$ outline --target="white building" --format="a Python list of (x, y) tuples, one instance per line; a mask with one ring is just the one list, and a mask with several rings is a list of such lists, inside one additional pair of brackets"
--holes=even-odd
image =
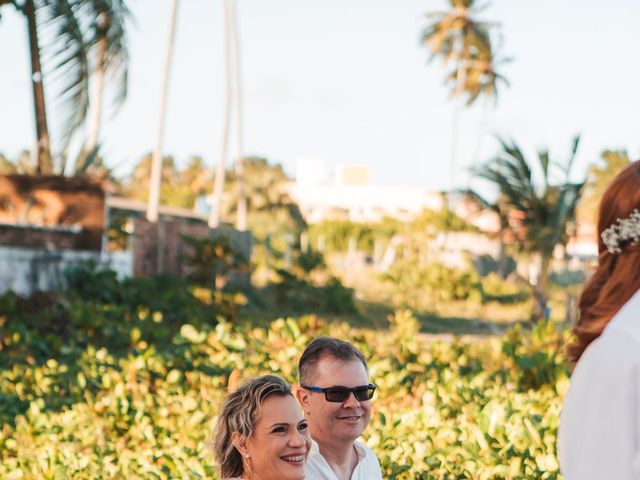
[[(419, 214), (425, 208), (435, 210), (441, 209), (443, 205), (443, 199), (441, 194), (423, 187), (407, 186), (380, 186), (361, 183), (364, 172), (348, 172), (342, 183), (302, 184), (295, 182), (290, 183), (286, 188), (291, 197), (299, 206), (303, 215), (308, 223), (316, 223), (329, 218), (346, 219), (357, 222), (376, 222), (387, 216), (405, 220), (409, 220)], [(343, 183), (353, 177), (357, 180), (357, 184)]]

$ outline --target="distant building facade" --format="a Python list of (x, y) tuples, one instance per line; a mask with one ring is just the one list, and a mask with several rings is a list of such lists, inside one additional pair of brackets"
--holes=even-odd
[(440, 210), (444, 204), (441, 193), (423, 187), (411, 186), (388, 186), (372, 185), (369, 167), (365, 165), (349, 164), (338, 166), (335, 181), (329, 182), (324, 175), (315, 178), (309, 173), (324, 171), (315, 163), (304, 162), (303, 168), (299, 168), (304, 174), (286, 186), (286, 191), (294, 202), (298, 204), (303, 215), (308, 223), (317, 223), (327, 219), (342, 219), (357, 222), (377, 222), (388, 216), (408, 221), (425, 209)]

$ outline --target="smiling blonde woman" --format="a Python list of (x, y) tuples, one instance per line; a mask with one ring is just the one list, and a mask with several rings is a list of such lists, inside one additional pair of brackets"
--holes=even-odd
[(279, 377), (271, 375), (264, 375), (247, 381), (226, 397), (213, 432), (214, 439), (213, 450), (223, 479), (228, 480), (240, 479), (245, 480), (303, 480), (306, 460), (311, 446), (311, 440), (305, 420), (287, 382)]

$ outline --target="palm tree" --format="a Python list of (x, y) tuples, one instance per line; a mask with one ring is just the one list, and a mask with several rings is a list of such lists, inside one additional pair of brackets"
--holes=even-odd
[[(63, 144), (67, 146), (73, 134), (85, 121), (89, 106), (89, 84), (91, 73), (89, 58), (90, 51), (98, 49), (97, 63), (114, 76), (121, 76), (121, 81), (126, 87), (126, 67), (123, 76), (119, 73), (126, 62), (126, 50), (124, 34), (124, 20), (126, 9), (122, 0), (25, 0), (21, 3), (14, 0), (0, 0), (0, 7), (11, 4), (26, 17), (29, 42), (36, 129), (36, 140), (35, 155), (37, 162), (36, 173), (50, 174), (54, 171), (45, 97), (43, 70), (48, 70), (57, 81), (55, 95), (61, 107), (60, 121), (63, 126)], [(101, 91), (100, 81), (96, 79), (95, 91)], [(101, 107), (97, 104), (95, 108), (99, 111)]]
[(237, 156), (235, 167), (238, 195), (236, 226), (237, 230), (244, 231), (247, 229), (247, 205), (244, 158), (242, 111), (241, 78), (241, 61), (239, 32), (237, 14), (236, 1), (233, 0), (230, 4), (228, 21), (230, 21), (231, 35), (230, 35), (233, 66), (233, 84), (235, 109), (237, 149)]
[(466, 81), (463, 89), (468, 96), (466, 104), (469, 106), (476, 102), (480, 97), (484, 98), (482, 109), (482, 118), (469, 172), (468, 184), (470, 180), (481, 153), (482, 143), (485, 133), (488, 112), (493, 100), (494, 107), (498, 99), (498, 89), (500, 84), (509, 86), (508, 80), (496, 70), (499, 67), (512, 61), (511, 57), (499, 57), (491, 45), (489, 41), (484, 44), (479, 45), (478, 51), (476, 57), (470, 60), (467, 68), (468, 70), (464, 77)]
[(240, 51), (235, 0), (223, 0), (224, 34), (224, 66), (223, 117), (220, 153), (215, 175), (211, 209), (209, 215), (208, 224), (210, 228), (217, 228), (221, 222), (223, 193), (225, 182), (225, 166), (227, 161), (231, 128), (231, 114), (232, 106), (235, 106), (237, 157), (235, 164), (235, 172), (237, 179), (237, 190), (238, 195), (236, 229), (245, 231), (247, 227), (247, 205), (244, 166), (241, 90), (240, 61)]
[(152, 157), (151, 174), (149, 182), (149, 196), (146, 217), (149, 222), (156, 222), (158, 219), (158, 214), (160, 199), (162, 164), (162, 146), (164, 138), (164, 131), (166, 112), (166, 104), (168, 93), (171, 66), (174, 43), (178, 9), (178, 0), (173, 0), (172, 5), (170, 19), (170, 25), (165, 54), (165, 59), (158, 119), (156, 142)]
[(230, 0), (223, 0), (224, 32), (223, 40), (224, 48), (224, 66), (223, 115), (222, 130), (219, 159), (216, 167), (211, 209), (209, 213), (208, 224), (209, 228), (217, 228), (220, 223), (220, 219), (222, 211), (222, 200), (225, 181), (225, 167), (227, 159), (230, 127), (231, 105), (232, 86), (231, 65), (231, 20), (230, 16), (231, 6)]
[(450, 191), (455, 190), (456, 154), (460, 100), (463, 94), (467, 93), (467, 106), (472, 105), (481, 94), (494, 94), (497, 82), (501, 77), (495, 72), (490, 37), (491, 24), (477, 20), (477, 16), (481, 11), (476, 0), (448, 0), (451, 9), (447, 11), (430, 12), (427, 16), (433, 20), (423, 33), (422, 40), (431, 52), (431, 60), (436, 57), (442, 58), (446, 66), (452, 61), (455, 67), (446, 75), (446, 83), (451, 85), (451, 95), (455, 103), (453, 119), (450, 167)]
[[(497, 102), (499, 83), (509, 86), (508, 80), (501, 74), (497, 71), (497, 67), (505, 64), (513, 60), (509, 57), (499, 57), (490, 38), (486, 38), (477, 43), (473, 53), (464, 63), (463, 67), (466, 71), (461, 75), (464, 79), (464, 84), (460, 86), (461, 92), (467, 95), (466, 103), (467, 107), (473, 105), (480, 97)], [(449, 73), (448, 81), (452, 84), (457, 81), (458, 75), (456, 71)]]
[(502, 220), (505, 233), (509, 233), (518, 251), (522, 254), (530, 256), (536, 266), (537, 274), (532, 286), (534, 301), (534, 311), (532, 316), (535, 320), (543, 318), (548, 300), (548, 277), (553, 253), (557, 246), (565, 246), (569, 238), (574, 233), (576, 209), (585, 182), (571, 182), (570, 177), (571, 170), (579, 144), (579, 135), (573, 139), (570, 156), (562, 163), (551, 163), (548, 150), (538, 152), (537, 169), (542, 182), (538, 184), (534, 180), (533, 166), (525, 157), (515, 142), (507, 142), (499, 138), (502, 150), (496, 157), (485, 164), (476, 172), (477, 176), (492, 183), (498, 189), (499, 195), (497, 203), (486, 201), (477, 193), (472, 196), (497, 212)]
[(62, 108), (61, 122), (65, 127), (65, 137), (69, 137), (83, 122), (87, 112), (88, 105), (89, 71), (85, 38), (78, 16), (79, 7), (84, 1), (50, 0), (25, 0), (21, 3), (14, 0), (0, 0), (0, 7), (11, 4), (26, 17), (29, 42), (32, 88), (33, 92), (36, 130), (36, 139), (35, 156), (37, 160), (36, 173), (41, 174), (53, 174), (53, 164), (49, 131), (48, 127), (44, 86), (43, 67), (55, 74), (59, 82), (59, 98)]
[(86, 170), (87, 166), (96, 158), (101, 122), (105, 82), (107, 75), (116, 82), (116, 89), (114, 101), (116, 108), (120, 107), (126, 98), (127, 92), (128, 70), (128, 53), (126, 41), (126, 22), (130, 14), (123, 0), (91, 0), (85, 2), (86, 15), (91, 19), (88, 26), (89, 34), (88, 44), (93, 61), (92, 72), (92, 82), (90, 107), (91, 111), (88, 128), (88, 136), (75, 166), (75, 171), (80, 172)]
[(512, 239), (509, 225), (508, 208), (506, 208), (504, 195), (500, 194), (494, 203), (486, 199), (474, 190), (468, 188), (460, 192), (467, 198), (476, 204), (480, 210), (490, 211), (497, 215), (499, 222), (498, 239), (500, 243), (498, 266), (498, 274), (500, 278), (505, 279), (507, 275), (507, 245)]

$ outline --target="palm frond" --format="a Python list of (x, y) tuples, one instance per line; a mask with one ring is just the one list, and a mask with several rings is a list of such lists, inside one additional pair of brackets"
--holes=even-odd
[(123, 0), (73, 0), (75, 8), (79, 13), (79, 17), (85, 21), (85, 41), (92, 63), (93, 70), (100, 68), (107, 74), (115, 88), (114, 105), (119, 108), (126, 98), (128, 83), (128, 65), (129, 57), (127, 43), (126, 25), (132, 18), (130, 12)]
[(570, 174), (579, 146), (581, 138), (579, 134), (572, 139), (571, 153), (564, 170), (567, 182), (568, 181)]
[[(564, 181), (552, 183), (550, 154), (545, 150), (538, 153), (538, 163), (543, 174), (545, 188), (538, 188), (535, 184), (531, 166), (516, 143), (497, 138), (503, 149), (496, 157), (483, 165), (475, 172), (477, 177), (487, 180), (497, 187), (500, 193), (499, 200), (492, 205), (485, 201), (485, 208), (497, 209), (501, 219), (506, 218), (508, 223), (502, 228), (507, 228), (513, 233), (522, 251), (539, 253), (548, 258), (553, 252), (556, 245), (565, 245), (568, 239), (574, 223), (578, 202), (585, 183), (571, 183)], [(569, 167), (576, 152), (575, 147), (566, 163)], [(479, 204), (480, 199), (471, 196)]]
[(42, 40), (43, 63), (56, 89), (56, 105), (60, 111), (60, 120), (63, 127), (62, 136), (66, 145), (74, 132), (83, 122), (87, 114), (89, 102), (89, 67), (82, 29), (70, 2), (65, 0), (36, 0), (36, 17), (39, 27), (43, 33)]

